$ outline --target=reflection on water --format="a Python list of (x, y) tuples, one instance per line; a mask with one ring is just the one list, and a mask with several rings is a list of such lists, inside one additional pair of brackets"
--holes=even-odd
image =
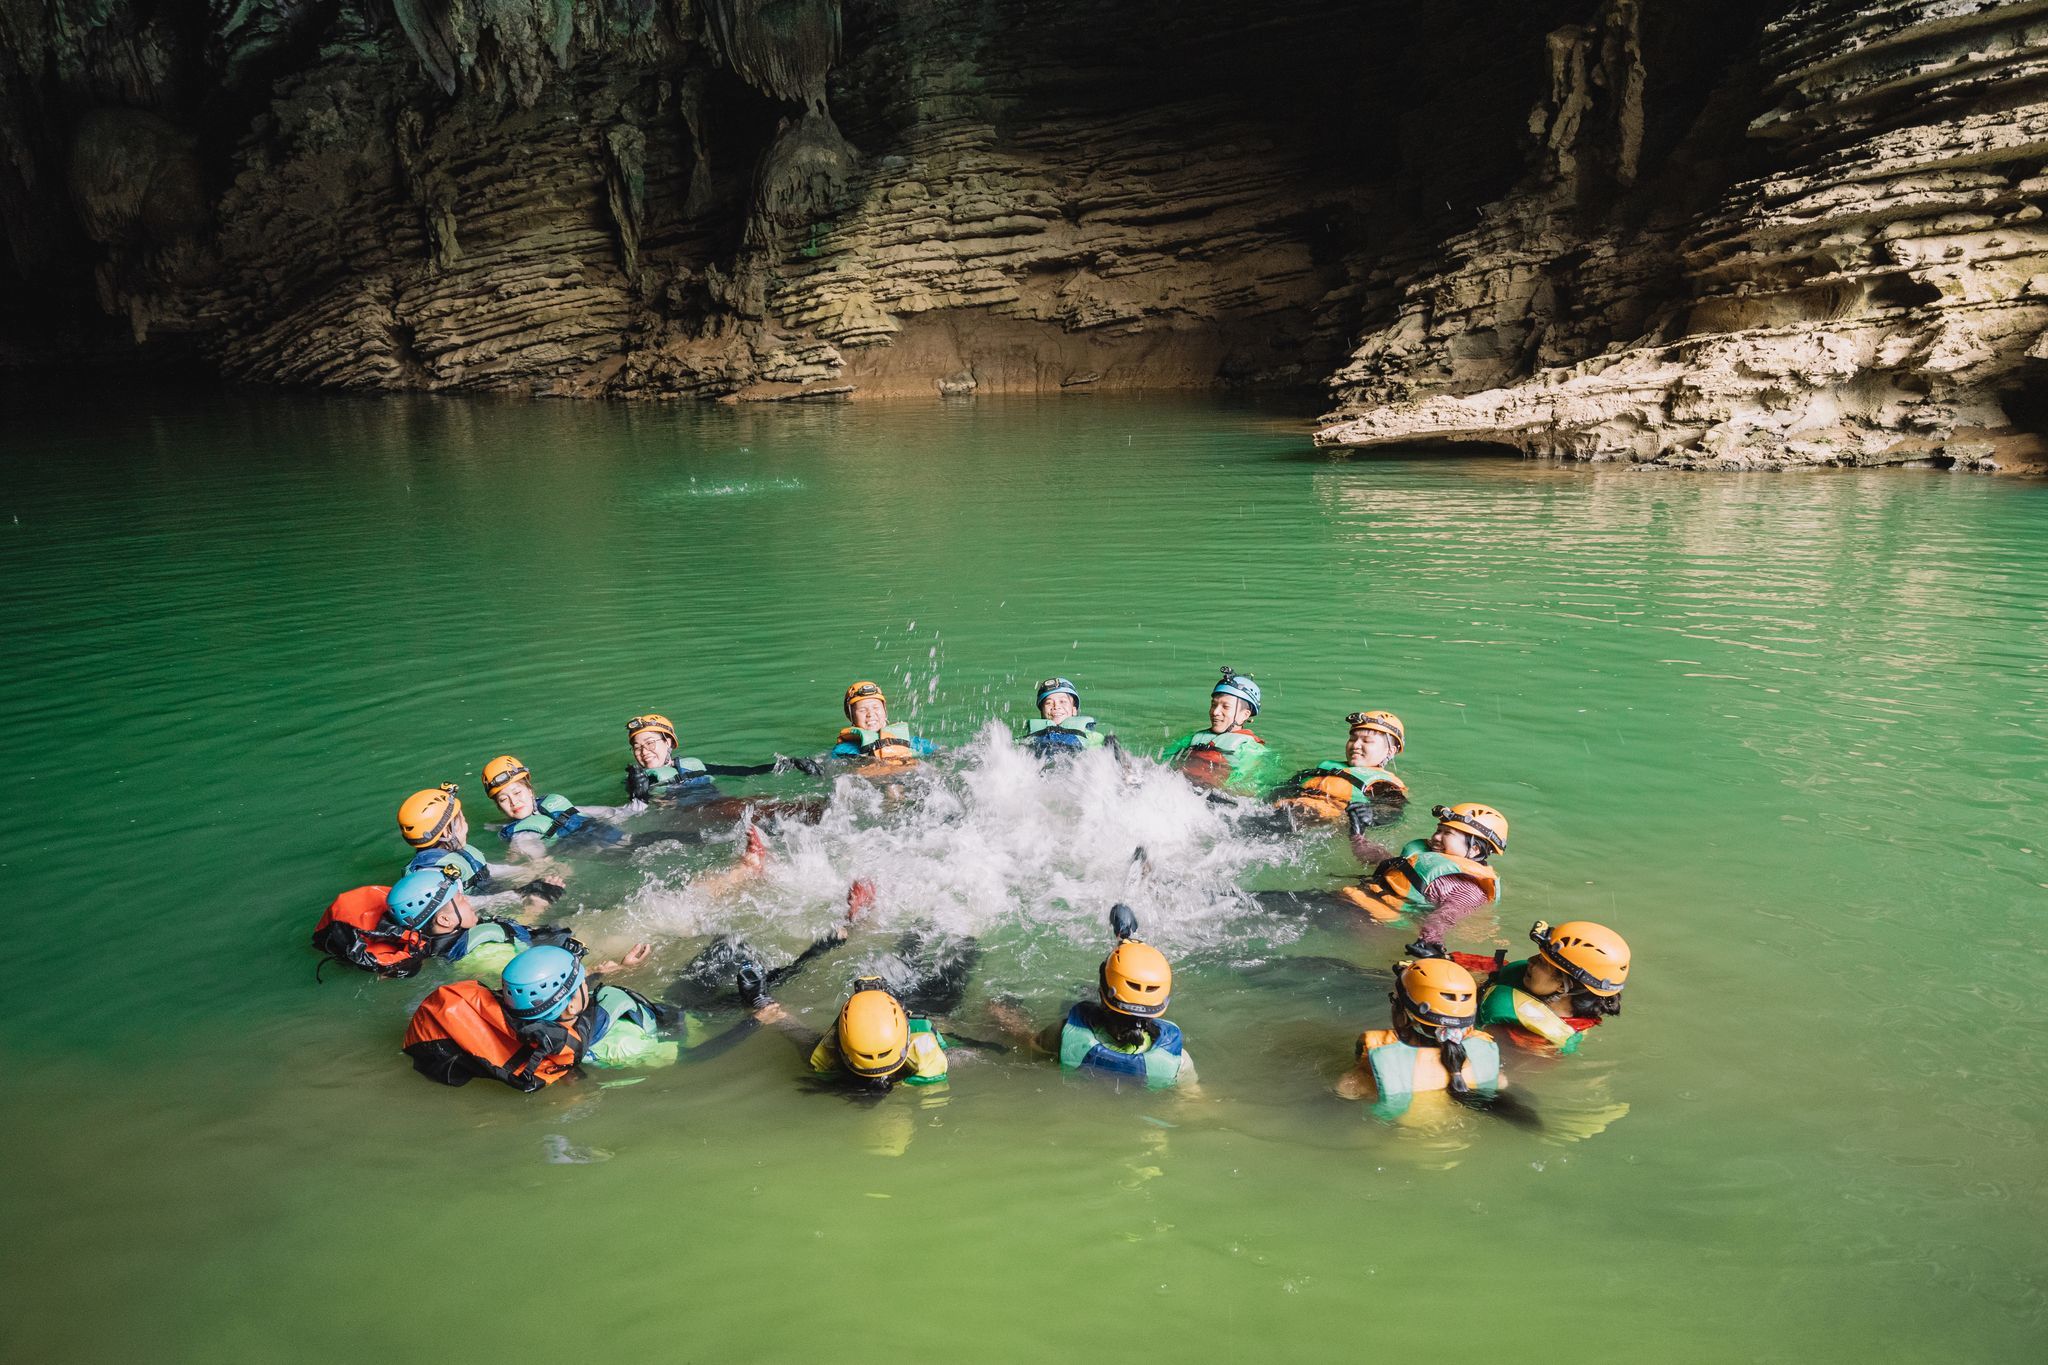
[[(921, 1312), (891, 1319), (891, 1353), (1097, 1351), (1147, 1308), (1155, 1349), (1207, 1359), (1284, 1347), (1320, 1356), (1368, 1320), (1380, 1346), (1435, 1340), (1449, 1282), (1485, 1284), (1488, 1311), (1550, 1341), (1583, 1328), (1569, 1284), (1592, 1286), (1630, 1355), (1943, 1358), (2011, 1352), (2040, 1326), (2038, 1134), (2048, 1063), (2019, 1030), (2038, 965), (2046, 656), (2040, 486), (1915, 472), (1705, 478), (1464, 460), (1323, 460), (1263, 411), (1094, 399), (774, 411), (246, 396), (77, 404), (7, 393), (11, 467), (0, 519), (0, 691), (17, 819), (7, 853), (9, 1004), (22, 1041), (5, 1121), (11, 1357), (252, 1359), (477, 1355), (586, 1346), (745, 1360), (851, 1353), (840, 1304), (880, 1266), (915, 1271)], [(730, 863), (738, 837), (578, 864), (563, 910), (601, 951), (653, 938), (652, 989), (723, 931), (788, 956), (833, 923), (856, 876), (882, 892), (870, 923), (784, 994), (814, 1025), (914, 927), (973, 937), (983, 952), (956, 1027), (978, 1037), (998, 996), (1045, 1024), (1092, 989), (1110, 901), (1127, 900), (1178, 967), (1174, 1012), (1201, 1067), (1201, 1098), (1110, 1093), (1021, 1054), (963, 1055), (942, 1104), (855, 1105), (805, 1086), (801, 1052), (767, 1030), (716, 1061), (519, 1096), (421, 1083), (396, 1050), (402, 1019), (433, 982), (314, 981), (304, 935), (334, 892), (396, 871), (392, 808), (422, 783), (462, 780), (508, 750), (573, 800), (619, 801), (626, 717), (655, 708), (680, 722), (685, 751), (717, 762), (821, 752), (856, 676), (950, 752), (900, 794), (842, 776), (821, 824), (777, 829), (763, 878), (719, 894), (691, 876)], [(1386, 1023), (1386, 971), (1407, 933), (1262, 912), (1245, 889), (1326, 885), (1354, 867), (1340, 841), (1264, 835), (1156, 768), (1095, 755), (1047, 774), (1001, 741), (1055, 672), (1135, 751), (1195, 725), (1220, 663), (1255, 672), (1267, 695), (1259, 731), (1298, 767), (1338, 752), (1346, 711), (1386, 706), (1406, 720), (1414, 836), (1436, 800), (1487, 800), (1515, 822), (1500, 905), (1463, 922), (1458, 948), (1523, 954), (1532, 919), (1600, 918), (1628, 934), (1639, 962), (1626, 1012), (1572, 1060), (1507, 1064), (1541, 1132), (1452, 1107), (1388, 1128), (1330, 1094), (1360, 1031)], [(409, 1299), (421, 1268), (502, 1264), (515, 1208), (574, 1282), (545, 1307), (498, 1294), (444, 1296), (431, 1320), (359, 1309)], [(727, 786), (789, 795), (827, 787), (792, 774)]]

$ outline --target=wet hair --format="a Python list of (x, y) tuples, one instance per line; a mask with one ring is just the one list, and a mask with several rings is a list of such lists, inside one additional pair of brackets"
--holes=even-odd
[(1441, 1060), (1449, 1079), (1448, 1090), (1455, 1099), (1468, 1095), (1470, 1087), (1462, 1075), (1468, 1057), (1462, 1038), (1456, 1040), (1440, 1039), (1438, 1045)]
[(1621, 1013), (1621, 995), (1603, 996), (1584, 991), (1574, 991), (1571, 997), (1570, 1008), (1573, 1015), (1598, 1019), (1617, 1016)]

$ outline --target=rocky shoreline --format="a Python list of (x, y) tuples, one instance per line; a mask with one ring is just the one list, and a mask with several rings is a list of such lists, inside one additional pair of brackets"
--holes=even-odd
[(2048, 0), (1690, 4), (1690, 0), (1537, 0), (1440, 6), (1279, 0), (1255, 13), (1210, 2), (992, 6), (955, 0), (213, 0), (203, 19), (113, 0), (0, 0), (1, 361), (197, 359), (235, 379), (359, 390), (476, 391), (567, 397), (805, 401), (906, 395), (1327, 386), (1332, 402), (1314, 437), (1332, 449), (1476, 441), (1540, 456), (1710, 468), (1922, 462), (2014, 469), (2048, 456)]

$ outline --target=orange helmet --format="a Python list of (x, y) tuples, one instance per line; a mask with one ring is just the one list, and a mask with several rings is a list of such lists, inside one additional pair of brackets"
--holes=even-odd
[(868, 680), (858, 681), (847, 688), (844, 697), (843, 708), (848, 719), (852, 720), (855, 701), (871, 698), (886, 703), (886, 698), (878, 684)]
[(650, 731), (665, 736), (672, 745), (679, 742), (673, 723), (665, 716), (655, 712), (634, 717), (628, 721), (626, 727), (629, 739), (643, 731)]
[(416, 849), (434, 846), (462, 811), (461, 803), (456, 798), (457, 784), (445, 783), (436, 788), (422, 790), (407, 798), (398, 810), (397, 819), (401, 834)]
[(841, 1056), (848, 1069), (862, 1078), (884, 1077), (896, 1071), (905, 1058), (909, 1039), (908, 1017), (902, 1004), (873, 977), (855, 982), (855, 989), (841, 1009), (837, 1023), (837, 1039)]
[(1466, 802), (1448, 806), (1435, 806), (1432, 812), (1442, 826), (1470, 834), (1488, 845), (1494, 853), (1504, 853), (1508, 837), (1509, 825), (1505, 816), (1492, 807), (1477, 803)]
[(1134, 938), (1127, 938), (1118, 944), (1101, 966), (1099, 981), (1100, 999), (1103, 1006), (1114, 1013), (1137, 1017), (1156, 1017), (1164, 1014), (1170, 999), (1173, 971), (1165, 956), (1152, 946)]
[(1478, 985), (1469, 971), (1451, 960), (1441, 958), (1406, 959), (1395, 965), (1395, 989), (1391, 997), (1398, 1011), (1429, 1037), (1442, 1037), (1447, 1030), (1461, 1034), (1472, 1027), (1478, 1010)]
[(1381, 732), (1392, 738), (1396, 754), (1405, 749), (1405, 732), (1401, 721), (1395, 714), (1385, 711), (1363, 711), (1352, 713), (1346, 718), (1351, 731), (1370, 730)]
[(528, 768), (515, 757), (510, 755), (500, 755), (486, 764), (482, 771), (482, 781), (486, 795), (494, 797), (500, 790), (516, 781), (530, 781), (531, 774)]
[(1608, 997), (1621, 993), (1629, 972), (1631, 956), (1627, 943), (1614, 931), (1597, 923), (1581, 921), (1567, 922), (1552, 929), (1546, 922), (1538, 920), (1530, 931), (1530, 938), (1538, 947), (1540, 958), (1591, 994)]

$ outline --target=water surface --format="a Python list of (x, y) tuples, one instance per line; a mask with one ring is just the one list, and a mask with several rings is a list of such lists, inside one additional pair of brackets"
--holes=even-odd
[[(13, 391), (0, 522), (0, 717), (13, 794), (4, 979), (13, 1031), (0, 1340), (11, 1360), (432, 1360), (569, 1355), (602, 1343), (664, 1359), (1271, 1358), (1526, 1341), (1620, 1359), (1988, 1359), (2038, 1349), (2047, 1059), (2030, 993), (2041, 966), (2045, 486), (1922, 471), (1703, 477), (1448, 459), (1329, 460), (1306, 449), (1297, 413), (1205, 404), (1072, 399), (747, 410)], [(580, 869), (566, 908), (602, 948), (653, 938), (652, 987), (721, 926), (792, 952), (822, 928), (853, 875), (881, 885), (877, 927), (788, 996), (821, 1023), (850, 974), (914, 922), (980, 934), (988, 955), (965, 1012), (1002, 993), (1048, 1021), (1090, 986), (1108, 900), (1127, 895), (1181, 966), (1175, 1008), (1205, 1076), (1200, 1102), (1104, 1093), (1017, 1057), (962, 1063), (946, 1104), (861, 1107), (804, 1092), (796, 1050), (768, 1033), (711, 1064), (519, 1095), (429, 1086), (396, 1050), (406, 1013), (434, 982), (315, 981), (305, 932), (336, 891), (396, 872), (392, 809), (414, 787), (455, 779), (478, 810), (482, 762), (509, 749), (574, 799), (618, 801), (625, 718), (658, 708), (710, 759), (824, 748), (846, 683), (866, 675), (955, 754), (908, 806), (843, 783), (826, 824), (780, 838), (770, 875), (738, 898), (689, 887), (731, 844)], [(1417, 804), (1478, 798), (1514, 821), (1502, 904), (1453, 946), (1521, 949), (1531, 919), (1601, 918), (1636, 947), (1627, 1012), (1568, 1065), (1514, 1071), (1545, 1132), (1467, 1117), (1391, 1130), (1327, 1095), (1358, 1031), (1384, 1022), (1382, 970), (1406, 935), (1264, 921), (1235, 888), (1323, 884), (1351, 866), (1342, 848), (1245, 837), (1173, 779), (1092, 765), (1046, 780), (992, 739), (1057, 671), (1136, 749), (1195, 725), (1218, 664), (1254, 671), (1268, 696), (1261, 732), (1301, 764), (1335, 753), (1350, 709), (1399, 711)]]

